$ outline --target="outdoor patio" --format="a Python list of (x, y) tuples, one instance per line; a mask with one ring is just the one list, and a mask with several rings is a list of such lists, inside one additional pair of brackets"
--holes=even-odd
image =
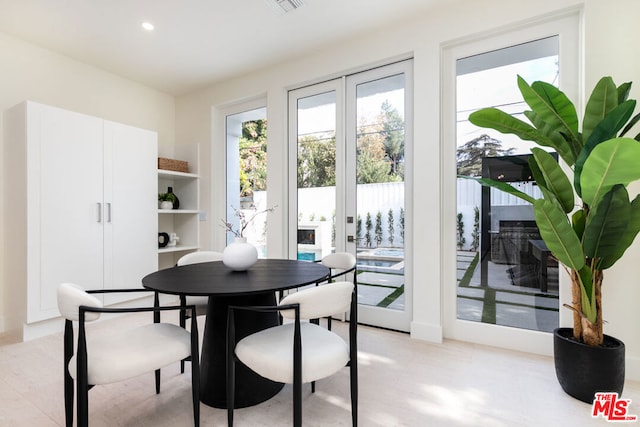
[(469, 251), (457, 251), (457, 270), (458, 290), (457, 313), (459, 319), (516, 327), (520, 328), (550, 332), (558, 326), (558, 267), (548, 267), (548, 292), (542, 292), (539, 288), (524, 286), (518, 286), (514, 284), (513, 273), (514, 265), (506, 264), (498, 264), (490, 261), (487, 263), (489, 282), (488, 286), (482, 286), (480, 266), (478, 253)]

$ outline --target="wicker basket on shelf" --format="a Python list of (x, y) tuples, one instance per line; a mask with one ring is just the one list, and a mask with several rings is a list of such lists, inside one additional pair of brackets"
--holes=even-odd
[(158, 169), (174, 171), (188, 173), (189, 169), (188, 162), (184, 161), (166, 158), (158, 157)]

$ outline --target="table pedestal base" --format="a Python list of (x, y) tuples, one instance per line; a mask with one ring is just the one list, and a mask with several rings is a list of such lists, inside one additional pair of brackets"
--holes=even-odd
[[(247, 306), (252, 305), (276, 305), (274, 291), (264, 294), (257, 294), (238, 296), (217, 296), (209, 298), (201, 356), (200, 399), (202, 403), (218, 408), (227, 408), (226, 395), (226, 336), (227, 314), (229, 305)], [(235, 399), (235, 408), (241, 408), (251, 406), (270, 399), (282, 389), (285, 384), (273, 382), (264, 378), (247, 368), (242, 363), (236, 362)], [(236, 311), (236, 334), (238, 340), (254, 332), (278, 325), (278, 318), (277, 313), (259, 313), (244, 311)]]

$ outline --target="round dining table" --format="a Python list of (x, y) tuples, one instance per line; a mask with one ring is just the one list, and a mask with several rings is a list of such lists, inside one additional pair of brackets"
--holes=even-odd
[[(260, 259), (246, 271), (234, 271), (225, 266), (221, 261), (178, 266), (157, 271), (144, 277), (141, 282), (145, 288), (166, 294), (204, 296), (209, 296), (200, 363), (200, 400), (207, 405), (218, 408), (226, 408), (226, 332), (228, 307), (232, 305), (237, 306), (276, 306), (276, 292), (320, 282), (329, 276), (329, 269), (321, 264), (305, 261), (278, 259)], [(236, 364), (235, 408), (248, 407), (268, 400), (280, 391), (284, 385), (265, 379), (241, 364)], [(236, 312), (236, 336), (238, 340), (254, 332), (278, 325), (279, 319), (276, 312), (267, 313), (240, 310)]]

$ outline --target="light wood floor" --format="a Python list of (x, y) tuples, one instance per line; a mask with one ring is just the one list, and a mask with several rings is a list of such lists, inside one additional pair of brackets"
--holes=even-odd
[[(605, 419), (591, 419), (591, 406), (565, 395), (556, 381), (552, 358), (451, 341), (438, 345), (410, 339), (409, 335), (361, 326), (359, 330), (359, 417), (361, 426), (492, 426), (607, 426)], [(24, 427), (64, 426), (63, 389), (62, 334), (57, 334), (29, 342), (0, 345), (0, 426)], [(91, 426), (191, 426), (190, 374), (180, 375), (177, 363), (164, 369), (161, 394), (154, 394), (153, 373), (120, 383), (95, 387), (89, 394)], [(304, 387), (303, 419), (305, 426), (350, 426), (350, 413), (348, 368), (328, 379), (318, 382), (315, 394), (311, 394), (309, 385)], [(291, 388), (287, 385), (282, 392), (271, 400), (250, 408), (237, 410), (235, 416), (237, 426), (285, 426), (291, 424)], [(226, 411), (201, 405), (202, 426), (226, 426)], [(640, 382), (627, 382), (623, 398), (632, 399), (629, 414), (640, 415)], [(121, 327), (123, 319), (111, 319), (94, 324), (96, 328)], [(334, 328), (344, 334), (346, 326), (336, 321)]]

